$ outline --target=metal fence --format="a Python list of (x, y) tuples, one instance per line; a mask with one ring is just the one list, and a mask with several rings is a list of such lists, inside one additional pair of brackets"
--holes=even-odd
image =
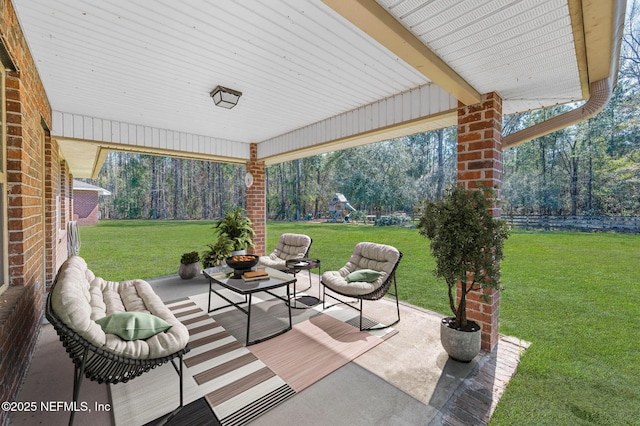
[(515, 227), (527, 229), (558, 230), (573, 230), (591, 232), (598, 232), (640, 233), (640, 217), (636, 216), (556, 216), (534, 215), (509, 215), (503, 214), (502, 218), (508, 221), (508, 223)]

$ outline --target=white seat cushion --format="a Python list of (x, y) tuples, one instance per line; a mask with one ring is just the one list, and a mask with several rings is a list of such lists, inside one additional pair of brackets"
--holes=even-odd
[(286, 260), (303, 258), (306, 256), (311, 244), (311, 239), (309, 236), (302, 234), (285, 233), (280, 236), (279, 241), (271, 255), (259, 257), (259, 263), (267, 267), (282, 270), (286, 269)]
[[(148, 282), (141, 280), (124, 281), (119, 283), (107, 281), (93, 275), (82, 258), (74, 256), (66, 261), (61, 268), (52, 295), (52, 308), (56, 315), (70, 328), (97, 347), (128, 358), (141, 359), (152, 359), (170, 355), (184, 348), (189, 340), (188, 330), (173, 314), (155, 293)], [(145, 340), (126, 341), (113, 334), (106, 334), (95, 320), (110, 314), (125, 311), (129, 312), (133, 311), (150, 313), (170, 323), (172, 327)]]
[[(355, 246), (354, 251), (346, 265), (337, 271), (325, 271), (322, 275), (322, 283), (328, 288), (343, 294), (354, 296), (370, 294), (383, 285), (388, 277), (392, 272), (400, 257), (399, 251), (395, 248), (391, 246), (368, 242), (361, 242)], [(362, 269), (369, 269), (381, 272), (381, 276), (372, 282), (355, 281), (349, 282), (345, 279), (350, 273)]]
[(370, 283), (357, 281), (353, 282), (348, 282), (345, 278), (339, 271), (327, 271), (322, 274), (322, 283), (330, 289), (346, 295), (351, 295), (353, 296), (369, 294), (373, 292), (377, 287), (377, 283), (375, 282)]

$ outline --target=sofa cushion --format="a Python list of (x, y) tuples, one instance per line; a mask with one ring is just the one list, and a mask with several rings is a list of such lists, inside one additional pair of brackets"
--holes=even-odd
[(106, 334), (114, 334), (125, 340), (129, 340), (146, 339), (155, 335), (172, 327), (170, 324), (158, 317), (144, 312), (118, 312), (96, 320)]

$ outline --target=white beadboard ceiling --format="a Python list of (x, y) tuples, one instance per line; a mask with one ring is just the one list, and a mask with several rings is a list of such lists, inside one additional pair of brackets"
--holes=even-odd
[(501, 95), (505, 114), (544, 107), (550, 104), (571, 102), (582, 98), (581, 88), (568, 5), (567, 0), (497, 0), (493, 1), (477, 0), (456, 1), (376, 0), (388, 11), (477, 90), (481, 93), (496, 91)]
[[(591, 0), (245, 0), (100, 0), (12, 0), (54, 111), (51, 133), (62, 142), (63, 152), (76, 177), (90, 177), (98, 172), (105, 150), (120, 149), (242, 163), (249, 159), (249, 143), (258, 143), (258, 156), (270, 163), (455, 124), (456, 92), (446, 81), (426, 71), (370, 33), (340, 8), (362, 5), (394, 18), (443, 62), (449, 76), (479, 94), (495, 91), (503, 98), (504, 114), (584, 99), (588, 95), (589, 67), (584, 50), (589, 48), (589, 31), (597, 31), (597, 39), (611, 38), (605, 45), (617, 44), (615, 31), (585, 28), (577, 12), (594, 14)], [(238, 105), (230, 110), (215, 107), (208, 94), (217, 84), (243, 92)], [(605, 53), (597, 60), (618, 63)], [(624, 9), (624, 1), (611, 0), (615, 7)]]

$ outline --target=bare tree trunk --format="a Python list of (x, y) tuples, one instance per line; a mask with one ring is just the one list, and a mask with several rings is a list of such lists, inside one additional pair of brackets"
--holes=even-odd
[(540, 149), (541, 180), (542, 192), (542, 204), (541, 209), (546, 211), (540, 213), (549, 214), (547, 182), (547, 165), (545, 136), (538, 139), (538, 145)]
[[(269, 182), (269, 175), (268, 170), (265, 169), (265, 199), (269, 200), (270, 191)], [(270, 206), (268, 200), (265, 207), (266, 213), (266, 217), (270, 219)]]
[(235, 167), (234, 170), (234, 177), (232, 183), (235, 196), (234, 200), (234, 204), (241, 207), (246, 208), (245, 204), (244, 189), (244, 184), (239, 185), (238, 182), (244, 182), (244, 177), (245, 171), (239, 167)]
[(157, 157), (152, 155), (151, 160), (151, 195), (150, 193), (151, 201), (151, 215), (150, 215), (152, 219), (158, 219), (158, 212), (159, 208), (158, 197), (158, 189), (157, 182), (158, 176)]
[(570, 194), (571, 202), (571, 215), (577, 215), (578, 195), (578, 157), (576, 153), (573, 153), (571, 160), (572, 167), (571, 170)]
[(287, 219), (286, 196), (286, 180), (284, 166), (281, 162), (279, 165), (280, 177), (280, 190), (281, 200), (280, 211), (278, 216), (280, 216), (285, 220)]
[(182, 194), (183, 190), (182, 181), (182, 159), (173, 158), (174, 168), (174, 194), (173, 211), (173, 215), (174, 219), (180, 220), (184, 219), (184, 208), (182, 200), (183, 198)]
[(168, 209), (166, 195), (166, 189), (165, 185), (167, 173), (166, 169), (167, 165), (167, 161), (162, 161), (160, 185), (161, 185), (160, 194), (161, 202), (160, 200), (161, 208), (161, 212), (160, 216), (163, 220), (168, 218)]
[(220, 164), (216, 163), (217, 169), (217, 184), (218, 206), (218, 210), (219, 212), (218, 217), (221, 218), (224, 216), (224, 208), (223, 189), (224, 191), (223, 182), (223, 177), (222, 168)]
[(317, 183), (318, 193), (316, 194), (315, 201), (315, 205), (314, 216), (317, 220), (318, 219), (320, 218), (319, 207), (320, 196), (321, 186), (321, 174), (320, 167), (318, 167), (317, 170)]
[(299, 221), (301, 217), (301, 200), (302, 202), (301, 195), (301, 160), (297, 159), (295, 162), (296, 168), (296, 216), (295, 221)]
[[(183, 215), (182, 219), (191, 219), (193, 215), (193, 209), (191, 204), (192, 196), (192, 166), (188, 165), (184, 167), (184, 160), (179, 160), (183, 163), (181, 167), (183, 176), (183, 201), (184, 200), (182, 204), (183, 208)], [(186, 188), (184, 188), (185, 182), (186, 184)]]
[(594, 175), (593, 168), (593, 150), (591, 132), (591, 125), (592, 119), (587, 120), (587, 134), (588, 156), (588, 170), (587, 193), (587, 206), (586, 206), (589, 215), (593, 215), (593, 179)]
[(445, 178), (444, 163), (444, 129), (440, 129), (435, 132), (438, 141), (437, 152), (436, 192), (436, 199), (441, 199), (444, 194), (444, 182)]
[(210, 162), (206, 162), (201, 172), (199, 182), (199, 186), (202, 209), (202, 218), (209, 218), (209, 207), (208, 198), (209, 190), (208, 192), (209, 182)]

